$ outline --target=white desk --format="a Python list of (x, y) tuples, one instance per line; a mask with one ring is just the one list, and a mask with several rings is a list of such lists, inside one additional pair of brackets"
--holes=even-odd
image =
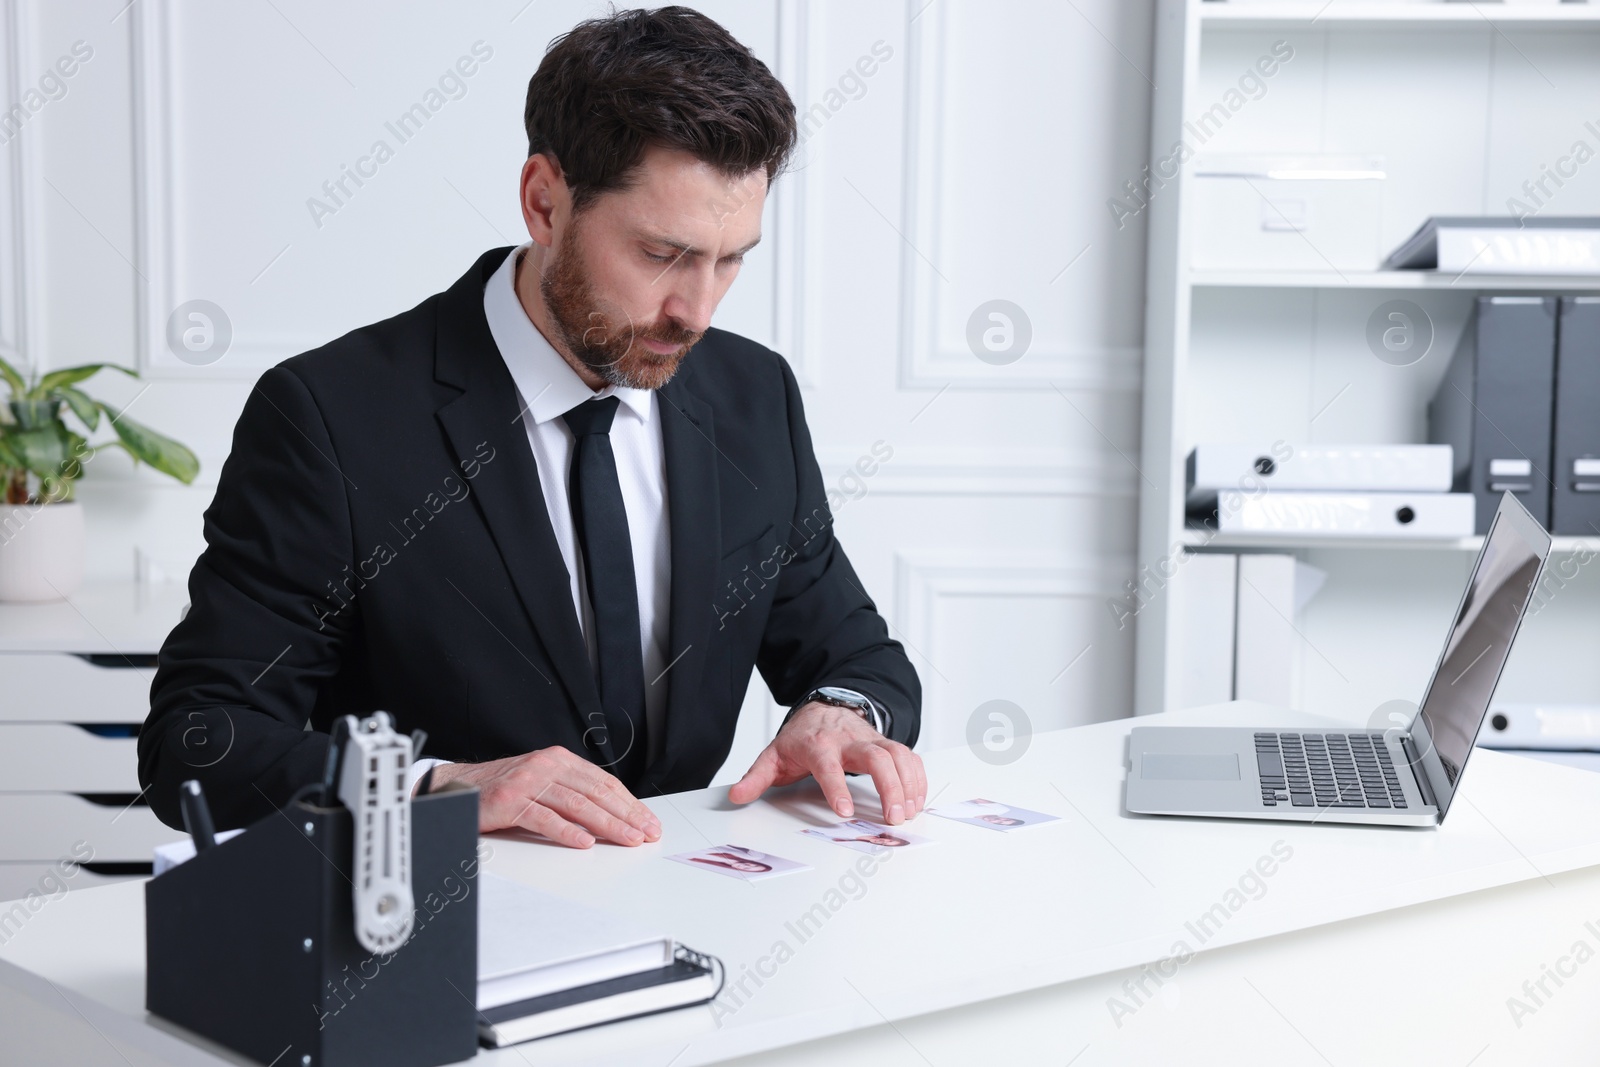
[[(731, 810), (719, 788), (652, 801), (666, 828), (662, 843), (633, 850), (604, 846), (582, 853), (494, 834), (487, 869), (606, 907), (630, 910), (727, 963), (734, 981), (758, 967), (772, 975), (719, 1019), (696, 1008), (478, 1056), (486, 1064), (712, 1063), (827, 1038), (777, 1055), (773, 1062), (1066, 1063), (1125, 1063), (1171, 1057), (1173, 1062), (1386, 1063), (1584, 1062), (1577, 1049), (1600, 1050), (1592, 1003), (1600, 984), (1600, 958), (1586, 962), (1518, 1029), (1505, 1002), (1583, 939), (1600, 950), (1600, 892), (1600, 818), (1600, 775), (1480, 751), (1443, 831), (1125, 817), (1119, 808), (1127, 721), (1037, 736), (1023, 760), (992, 768), (960, 748), (926, 756), (933, 788), (947, 801), (981, 795), (1061, 814), (1062, 822), (1007, 835), (923, 815), (914, 828), (942, 843), (891, 857), (831, 902), (859, 854), (796, 834), (801, 825), (829, 820), (812, 786), (795, 786), (768, 803)], [(72, 892), (40, 909), (0, 952), (0, 1030), (36, 1056), (121, 1064), (111, 1041), (134, 1063), (207, 1064), (234, 1062), (176, 1040), (142, 1013), (142, 894), (133, 884)], [(663, 855), (727, 841), (806, 860), (815, 870), (752, 886), (663, 861)], [(1139, 1004), (1120, 985), (1144, 964), (1170, 955), (1177, 940), (1205, 949)], [(1278, 843), (1293, 854), (1231, 912), (1229, 892)], [(1167, 716), (1170, 722), (1262, 722), (1262, 709), (1232, 706)], [(837, 906), (807, 939), (789, 926), (817, 903)], [(1226, 914), (1207, 925), (1203, 947), (1191, 926), (1217, 903)], [(1114, 1022), (1106, 1000), (1114, 994), (1137, 1011)], [(862, 814), (871, 815), (870, 787), (856, 781)], [(1275, 722), (1307, 724), (1280, 711)], [(774, 966), (780, 941), (791, 951)]]

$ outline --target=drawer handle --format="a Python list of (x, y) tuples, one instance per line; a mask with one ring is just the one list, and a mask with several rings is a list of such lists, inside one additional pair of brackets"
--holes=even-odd
[(76, 653), (75, 657), (98, 667), (124, 669), (153, 669), (158, 667), (158, 655), (153, 653), (149, 654), (130, 654)]
[(148, 807), (149, 803), (144, 792), (139, 793), (82, 793), (72, 794), (96, 806), (127, 808), (134, 806)]
[(127, 861), (91, 861), (78, 864), (77, 866), (94, 874), (105, 876), (153, 876), (153, 862)]
[(72, 723), (78, 728), (100, 737), (109, 738), (137, 738), (142, 724), (132, 723)]

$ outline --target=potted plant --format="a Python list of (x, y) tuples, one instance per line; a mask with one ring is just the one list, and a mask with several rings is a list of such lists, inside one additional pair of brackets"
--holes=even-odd
[[(81, 507), (74, 499), (74, 486), (89, 461), (103, 448), (120, 447), (140, 462), (190, 485), (199, 471), (199, 461), (188, 448), (128, 418), (123, 412), (86, 394), (77, 386), (102, 370), (113, 369), (137, 378), (137, 371), (113, 364), (97, 363), (26, 376), (0, 358), (0, 378), (10, 390), (9, 404), (0, 409), (0, 480), (5, 490), (0, 508), (0, 600), (37, 601), (64, 598), (79, 588), (84, 574), (85, 539)], [(116, 438), (93, 446), (86, 437), (100, 427), (102, 414)], [(64, 420), (69, 414), (85, 429), (83, 434), (74, 431)]]

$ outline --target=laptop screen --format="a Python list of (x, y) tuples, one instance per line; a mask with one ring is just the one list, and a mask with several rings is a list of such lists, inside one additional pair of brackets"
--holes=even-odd
[(1472, 749), (1549, 548), (1549, 536), (1518, 503), (1507, 493), (1496, 515), (1451, 626), (1447, 642), (1420, 709), (1437, 762), (1425, 750), (1420, 754), (1443, 817)]

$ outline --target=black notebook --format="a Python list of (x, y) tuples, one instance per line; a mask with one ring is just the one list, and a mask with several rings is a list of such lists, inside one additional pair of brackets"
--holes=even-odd
[(479, 1042), (489, 1047), (498, 1047), (611, 1022), (707, 1002), (719, 992), (712, 959), (679, 946), (675, 960), (667, 966), (555, 992), (478, 1011)]

